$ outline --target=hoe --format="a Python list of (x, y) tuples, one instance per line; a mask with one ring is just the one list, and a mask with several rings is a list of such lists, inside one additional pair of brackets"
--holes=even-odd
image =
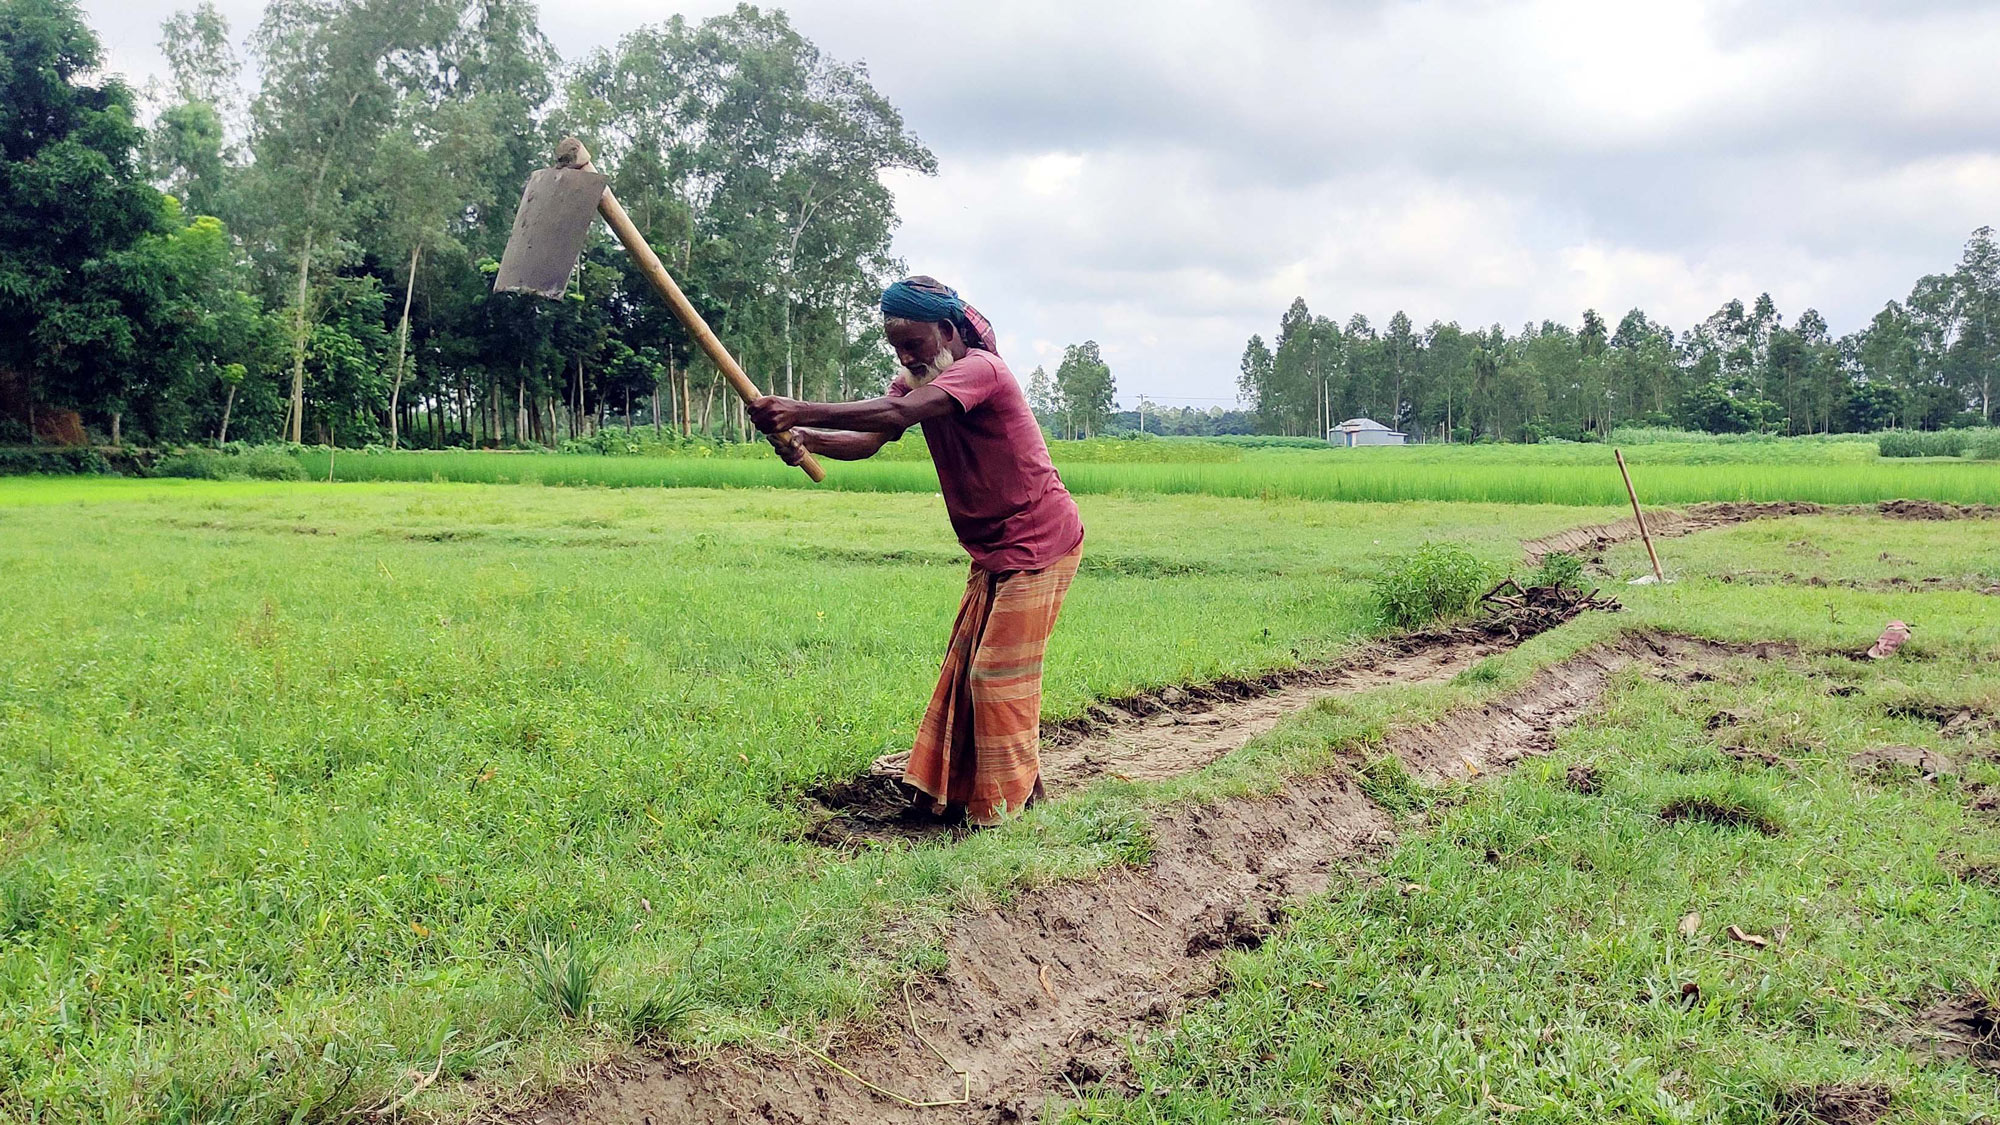
[[(535, 293), (551, 299), (561, 297), (587, 239), (593, 212), (600, 214), (659, 295), (746, 404), (762, 394), (680, 289), (608, 186), (608, 177), (594, 170), (589, 152), (574, 138), (564, 138), (556, 148), (554, 166), (535, 171), (526, 185), (494, 285), (494, 290)], [(811, 453), (799, 448), (799, 467), (815, 482), (824, 481), (824, 471)], [(770, 435), (773, 443), (788, 450), (797, 448), (797, 440), (789, 430)]]

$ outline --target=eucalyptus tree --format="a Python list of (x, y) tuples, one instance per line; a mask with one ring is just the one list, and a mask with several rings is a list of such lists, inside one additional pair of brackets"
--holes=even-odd
[(161, 96), (165, 99), (148, 136), (147, 153), (155, 183), (164, 191), (180, 199), (189, 214), (232, 218), (229, 194), (237, 154), (230, 137), (231, 119), (240, 113), (240, 67), (226, 18), (207, 0), (195, 8), (179, 11), (162, 23), (159, 46), (168, 64), (168, 78)]
[[(885, 172), (934, 173), (935, 161), (859, 67), (831, 60), (795, 31), (784, 15), (744, 5), (695, 25), (680, 17), (637, 31), (582, 60), (573, 73), (561, 122), (594, 146), (646, 237), (682, 268), (683, 282), (697, 303), (718, 310), (711, 321), (752, 362), (781, 368), (783, 389), (799, 394), (801, 368), (824, 371), (871, 315), (873, 299), (896, 264), (888, 252), (896, 215)], [(812, 340), (801, 364), (800, 335)]]

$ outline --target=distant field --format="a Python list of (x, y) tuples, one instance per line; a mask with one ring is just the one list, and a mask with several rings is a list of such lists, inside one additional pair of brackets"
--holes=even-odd
[[(1624, 490), (1607, 445), (1433, 446), (1347, 450), (1245, 449), (1237, 461), (1119, 462), (1068, 459), (1060, 442), (1055, 457), (1071, 491), (1081, 494), (1178, 494), (1370, 502), (1420, 500), (1601, 506), (1625, 503)], [(1636, 445), (1628, 454), (1643, 501), (1666, 504), (1735, 500), (1797, 500), (1836, 504), (1865, 503), (1904, 497), (1966, 503), (2000, 503), (2000, 465), (1943, 459), (1881, 460), (1865, 442), (1796, 442)], [(933, 492), (938, 485), (929, 462), (911, 459), (828, 464), (827, 482), (818, 487), (771, 456), (599, 456), (531, 453), (405, 452), (336, 455), (332, 468), (335, 481), (441, 481), (618, 487), (811, 488), (861, 492)], [(314, 479), (328, 478), (328, 454), (311, 450), (302, 457)]]

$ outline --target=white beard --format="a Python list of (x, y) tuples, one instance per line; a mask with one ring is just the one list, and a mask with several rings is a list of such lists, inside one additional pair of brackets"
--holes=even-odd
[(955, 364), (955, 358), (949, 350), (943, 350), (930, 360), (926, 367), (926, 375), (919, 377), (906, 367), (903, 370), (906, 380), (913, 388), (924, 386)]

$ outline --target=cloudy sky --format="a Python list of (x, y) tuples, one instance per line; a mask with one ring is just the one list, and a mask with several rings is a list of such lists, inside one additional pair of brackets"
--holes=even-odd
[[(1022, 372), (1086, 337), (1100, 341), (1127, 403), (1140, 391), (1170, 404), (1228, 403), (1246, 337), (1270, 331), (1294, 295), (1324, 315), (1508, 324), (1640, 307), (1679, 329), (1731, 299), (1769, 291), (1787, 318), (1816, 305), (1839, 333), (1856, 327), (1921, 274), (1949, 268), (1973, 227), (2000, 223), (2000, 5), (1969, 0), (1769, 0), (1709, 3), (1308, 0), (1010, 0), (1006, 3), (801, 0), (783, 5), (806, 35), (837, 57), (861, 61), (939, 159), (939, 176), (895, 181), (904, 221), (896, 245), (913, 270), (949, 280), (995, 320), (1004, 351)], [(569, 57), (678, 10), (699, 18), (729, 4), (567, 0), (544, 7), (544, 29)], [(83, 0), (116, 68), (139, 80), (159, 69), (156, 25), (175, 4)], [(240, 35), (259, 18), (256, 0), (219, 0)]]

